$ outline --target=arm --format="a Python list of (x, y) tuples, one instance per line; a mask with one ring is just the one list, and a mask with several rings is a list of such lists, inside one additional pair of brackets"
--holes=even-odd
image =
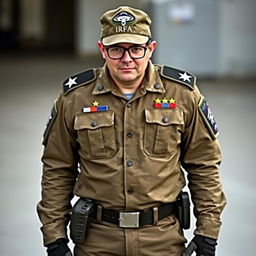
[(200, 93), (196, 86), (193, 92), (193, 96), (189, 108), (189, 113), (187, 113), (187, 118), (186, 129), (183, 136), (182, 152), (183, 152), (181, 160), (182, 165), (188, 173), (189, 188), (190, 188), (192, 200), (194, 205), (194, 214), (197, 220), (195, 234), (205, 236), (210, 238), (217, 239), (221, 225), (220, 216), (223, 209), (226, 203), (226, 200), (222, 190), (219, 172), (219, 166), (221, 162), (221, 154), (219, 144), (210, 131), (210, 127), (207, 126), (207, 122), (200, 111), (198, 105), (201, 97)]
[(44, 139), (43, 143), (45, 147), (42, 158), (43, 165), (42, 186), (42, 198), (37, 207), (38, 214), (43, 226), (41, 227), (44, 239), (44, 244), (47, 245), (55, 241), (60, 238), (67, 238), (66, 231), (66, 227), (70, 218), (71, 204), (70, 202), (73, 196), (73, 189), (76, 179), (78, 173), (77, 168), (78, 159), (77, 152), (77, 147), (75, 139), (75, 135), (72, 131), (72, 123), (65, 106), (64, 98), (61, 94), (57, 101), (54, 109), (52, 119), (44, 135)]

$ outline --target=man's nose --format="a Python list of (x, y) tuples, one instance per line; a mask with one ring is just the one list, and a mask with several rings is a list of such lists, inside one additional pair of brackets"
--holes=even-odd
[(130, 55), (128, 51), (129, 50), (126, 50), (122, 58), (122, 62), (131, 62), (133, 60)]

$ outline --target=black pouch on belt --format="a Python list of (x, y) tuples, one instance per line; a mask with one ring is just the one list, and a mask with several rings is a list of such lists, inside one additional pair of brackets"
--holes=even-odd
[(190, 227), (190, 203), (189, 196), (188, 192), (183, 192), (182, 190), (177, 199), (177, 217), (179, 221), (182, 228), (185, 229), (189, 229)]
[(91, 221), (93, 213), (94, 207), (94, 202), (90, 199), (84, 198), (80, 198), (75, 204), (72, 209), (71, 219), (70, 228), (70, 236), (72, 240), (75, 244), (82, 244), (87, 236)]

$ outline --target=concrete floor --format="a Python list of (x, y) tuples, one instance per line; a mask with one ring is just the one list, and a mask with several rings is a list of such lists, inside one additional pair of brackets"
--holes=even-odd
[[(42, 246), (42, 237), (39, 229), (41, 225), (38, 220), (35, 208), (40, 198), (41, 165), (40, 158), (42, 152), (41, 139), (47, 118), (53, 102), (61, 87), (61, 82), (69, 75), (80, 71), (89, 66), (98, 66), (99, 62), (94, 59), (87, 61), (69, 56), (58, 56), (46, 57), (42, 55), (35, 57), (19, 56), (7, 57), (0, 59), (0, 111), (1, 115), (0, 128), (1, 135), (0, 158), (1, 167), (0, 186), (1, 211), (0, 216), (1, 223), (0, 228), (0, 256), (19, 255), (23, 256), (45, 255), (45, 250)], [(255, 255), (256, 245), (254, 241), (256, 237), (255, 226), (256, 196), (255, 182), (256, 178), (256, 170), (254, 161), (255, 155), (254, 145), (256, 144), (255, 128), (256, 122), (255, 116), (256, 106), (255, 100), (256, 96), (256, 80), (203, 80), (199, 79), (199, 86), (206, 97), (214, 113), (220, 129), (220, 141), (222, 145), (223, 157), (223, 163), (221, 167), (221, 173), (224, 189), (228, 200), (228, 204), (223, 214), (223, 226), (221, 231), (219, 245), (217, 251), (217, 256), (244, 256)], [(192, 231), (186, 232), (188, 239), (192, 237)]]

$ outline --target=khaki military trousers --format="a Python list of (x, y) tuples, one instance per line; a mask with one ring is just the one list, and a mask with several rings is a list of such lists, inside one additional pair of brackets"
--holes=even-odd
[(170, 216), (160, 221), (155, 225), (151, 226), (146, 226), (136, 229), (125, 229), (105, 222), (99, 223), (92, 223), (88, 236), (83, 244), (74, 246), (74, 256), (181, 256), (183, 251), (186, 240), (184, 237), (178, 221), (175, 216)]

